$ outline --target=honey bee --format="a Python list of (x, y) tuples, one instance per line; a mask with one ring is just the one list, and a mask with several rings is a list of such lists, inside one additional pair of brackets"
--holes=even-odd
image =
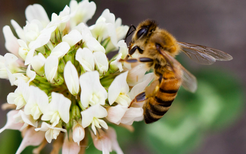
[[(131, 26), (128, 31), (125, 39), (133, 33), (132, 39), (129, 44), (129, 53), (123, 61), (131, 63), (141, 62), (146, 63), (149, 69), (153, 69), (154, 71), (155, 77), (151, 84), (145, 88), (144, 92), (136, 96), (133, 102), (140, 102), (144, 100), (145, 102), (143, 106), (144, 113), (144, 119), (146, 124), (152, 123), (162, 118), (169, 109), (173, 101), (176, 97), (179, 89), (181, 85), (188, 91), (195, 92), (197, 87), (196, 78), (183, 67), (174, 57), (182, 51), (190, 58), (195, 61), (201, 64), (209, 65), (215, 62), (216, 60), (221, 61), (228, 61), (233, 59), (232, 56), (222, 51), (205, 46), (182, 42), (178, 42), (170, 33), (165, 30), (158, 27), (155, 21), (150, 20), (146, 20), (142, 22), (136, 27)], [(133, 56), (137, 51), (139, 55), (138, 58), (133, 58)], [(131, 31), (131, 28), (134, 28), (134, 31)]]

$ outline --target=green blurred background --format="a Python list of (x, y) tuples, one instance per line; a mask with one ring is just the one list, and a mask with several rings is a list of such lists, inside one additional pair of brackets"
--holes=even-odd
[[(122, 128), (116, 128), (119, 142), (125, 154), (151, 154), (155, 153), (160, 154), (235, 154), (246, 154), (246, 117), (244, 101), (246, 79), (245, 81), (246, 74), (245, 70), (246, 62), (246, 8), (246, 1), (238, 0), (171, 0), (95, 0), (97, 7), (96, 13), (93, 18), (88, 22), (88, 26), (94, 23), (104, 9), (107, 8), (118, 17), (122, 18), (123, 24), (129, 25), (132, 24), (136, 25), (147, 18), (156, 20), (159, 24), (159, 26), (168, 30), (180, 41), (188, 42), (205, 45), (222, 50), (230, 54), (234, 57), (233, 61), (227, 62), (218, 62), (211, 66), (202, 66), (193, 62), (183, 55), (178, 56), (179, 61), (191, 72), (198, 78), (198, 91), (194, 94), (190, 93), (181, 88), (176, 99), (168, 113), (159, 121), (153, 124), (147, 125), (142, 122), (133, 124), (136, 132), (132, 133)], [(0, 2), (0, 27), (6, 25), (10, 25), (10, 19), (16, 20), (21, 26), (25, 26), (25, 17), (24, 13), (25, 9), (29, 4), (38, 3), (44, 6), (49, 15), (53, 12), (59, 13), (70, 0), (9, 0)], [(14, 153), (21, 142), (20, 133), (16, 131), (8, 130), (0, 134), (0, 145), (1, 153)], [(8, 81), (4, 80), (0, 80), (0, 104), (5, 103), (7, 94), (15, 89), (15, 87), (11, 87)], [(1, 31), (0, 38), (0, 52), (2, 56), (7, 52), (4, 46), (4, 39)], [(0, 111), (0, 127), (4, 126), (6, 119), (6, 115), (7, 111)], [(89, 143), (88, 153), (101, 153), (95, 149), (91, 140)], [(32, 147), (26, 149), (23, 153), (31, 153)], [(44, 149), (42, 153), (48, 153)], [(47, 146), (46, 149), (46, 150), (51, 146)]]

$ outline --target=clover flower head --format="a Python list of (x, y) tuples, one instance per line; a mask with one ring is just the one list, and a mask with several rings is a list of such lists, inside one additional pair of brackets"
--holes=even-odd
[[(62, 147), (62, 153), (84, 153), (87, 137), (91, 135), (96, 148), (106, 154), (114, 150), (119, 154), (123, 153), (118, 143), (115, 130), (108, 125), (126, 125), (131, 126), (133, 122), (143, 120), (143, 110), (141, 105), (136, 105), (132, 104), (135, 96), (144, 91), (145, 87), (150, 83), (153, 78), (153, 74), (147, 74), (143, 71), (135, 71), (139, 66), (132, 68), (120, 60), (125, 58), (128, 53), (128, 48), (123, 38), (128, 30), (128, 26), (122, 25), (122, 21), (107, 9), (105, 9), (97, 20), (95, 24), (89, 26), (85, 23), (93, 17), (96, 10), (96, 6), (94, 2), (90, 2), (86, 0), (79, 2), (71, 0), (70, 4), (57, 14), (53, 13), (50, 19), (42, 6), (38, 4), (31, 5), (27, 7), (25, 13), (27, 21), (25, 26), (21, 27), (15, 20), (10, 21), (17, 35), (15, 36), (8, 25), (4, 26), (3, 31), (6, 49), (10, 52), (0, 57), (0, 78), (9, 80), (11, 85), (17, 86), (16, 90), (8, 94), (6, 107), (10, 110), (7, 115), (7, 122), (5, 126), (0, 129), (0, 133), (7, 129), (12, 129), (21, 131), (23, 135), (23, 139), (21, 144), (16, 153), (21, 153), (26, 147), (32, 145), (34, 146), (41, 145), (33, 151), (37, 154), (46, 143), (54, 143), (53, 149), (52, 153), (56, 153)], [(108, 52), (119, 50), (117, 54), (111, 58), (107, 57)]]

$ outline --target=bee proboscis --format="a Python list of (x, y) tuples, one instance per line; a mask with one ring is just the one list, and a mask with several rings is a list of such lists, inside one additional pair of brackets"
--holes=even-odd
[[(181, 85), (187, 90), (193, 92), (195, 91), (197, 87), (196, 78), (183, 67), (174, 57), (182, 50), (188, 57), (197, 62), (201, 64), (209, 65), (215, 62), (216, 60), (221, 61), (227, 61), (232, 60), (232, 56), (220, 50), (200, 45), (192, 44), (193, 43), (178, 42), (170, 33), (165, 30), (158, 27), (155, 21), (149, 20), (145, 20), (139, 24), (136, 28), (132, 25), (129, 29), (126, 38), (133, 32), (134, 32), (131, 42), (129, 44), (129, 53), (123, 61), (131, 63), (141, 62), (146, 63), (149, 69), (154, 69), (155, 78), (150, 85), (145, 88), (144, 92), (136, 96), (134, 100), (132, 100), (136, 102), (145, 100), (143, 107), (144, 113), (144, 119), (146, 123), (151, 123), (156, 121), (160, 119), (167, 112), (176, 96), (179, 89)], [(140, 57), (136, 58), (132, 58), (132, 55), (137, 52), (139, 53)], [(131, 32), (132, 26), (135, 30)]]

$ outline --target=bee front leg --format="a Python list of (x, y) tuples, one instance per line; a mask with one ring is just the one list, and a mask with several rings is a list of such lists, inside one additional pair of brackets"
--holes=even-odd
[[(128, 30), (124, 40), (125, 40), (125, 43), (128, 36), (129, 37), (136, 29), (137, 28), (133, 25), (131, 25)], [(132, 27), (133, 29), (131, 32)]]
[(140, 51), (138, 52), (142, 54), (143, 52), (143, 51), (139, 46), (135, 46), (129, 50), (129, 53), (126, 58), (127, 59), (130, 57), (132, 57), (130, 56), (134, 54), (136, 50)]
[(122, 62), (122, 61), (130, 63), (145, 62), (143, 63), (148, 62), (153, 62), (153, 59), (146, 57), (141, 57), (137, 59), (135, 58), (127, 59), (123, 59), (119, 60)]

